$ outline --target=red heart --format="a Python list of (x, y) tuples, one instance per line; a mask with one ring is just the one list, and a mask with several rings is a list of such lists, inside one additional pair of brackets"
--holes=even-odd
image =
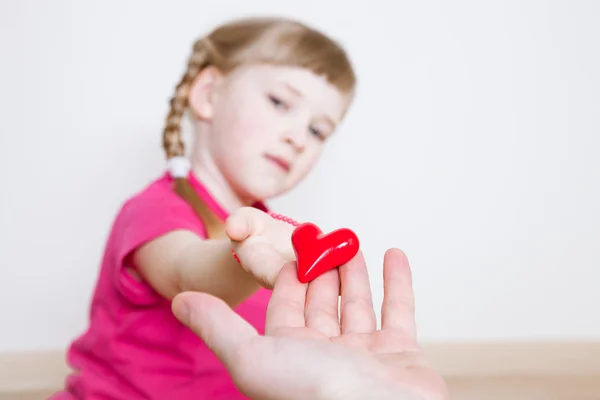
[(340, 266), (349, 261), (356, 255), (359, 249), (359, 241), (357, 235), (349, 229), (345, 228), (339, 229), (325, 235), (322, 232), (317, 226), (311, 223), (303, 223), (293, 231), (291, 240), (296, 255), (298, 276), (299, 281), (306, 283), (311, 281), (326, 272)]

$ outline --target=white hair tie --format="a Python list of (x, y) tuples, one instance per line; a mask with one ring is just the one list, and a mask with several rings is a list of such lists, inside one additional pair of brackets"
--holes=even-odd
[(174, 178), (187, 178), (188, 175), (191, 168), (191, 164), (187, 157), (181, 156), (176, 156), (168, 159), (167, 161), (167, 165), (170, 175)]

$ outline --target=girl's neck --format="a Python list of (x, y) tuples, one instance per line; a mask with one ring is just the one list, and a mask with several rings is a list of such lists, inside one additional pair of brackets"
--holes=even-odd
[(205, 158), (196, 156), (192, 160), (193, 172), (198, 179), (219, 205), (229, 213), (241, 207), (250, 205), (254, 202), (249, 201), (245, 201), (236, 194), (213, 162)]
[(253, 205), (254, 201), (250, 199), (244, 199), (235, 191), (227, 181), (217, 166), (209, 151), (211, 134), (209, 124), (199, 120), (193, 120), (194, 130), (193, 150), (191, 156), (191, 163), (193, 172), (217, 203), (228, 213), (230, 213), (241, 207)]

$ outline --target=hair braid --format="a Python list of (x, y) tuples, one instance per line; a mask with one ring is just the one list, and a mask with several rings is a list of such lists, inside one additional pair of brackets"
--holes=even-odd
[(170, 99), (170, 109), (167, 115), (163, 135), (163, 147), (166, 153), (168, 159), (173, 157), (184, 156), (185, 147), (181, 135), (181, 121), (184, 113), (188, 106), (188, 96), (191, 85), (198, 74), (208, 63), (209, 59), (209, 55), (205, 43), (207, 39), (202, 39), (195, 43), (193, 52), (189, 59), (187, 69), (185, 73), (176, 87), (174, 96)]
[[(194, 44), (193, 52), (189, 59), (186, 71), (176, 87), (174, 95), (170, 101), (170, 109), (166, 118), (163, 134), (163, 146), (168, 160), (179, 162), (185, 159), (185, 146), (182, 139), (181, 130), (181, 122), (188, 105), (188, 96), (191, 85), (201, 70), (209, 64), (211, 56), (207, 38), (203, 38)], [(174, 180), (174, 189), (182, 198), (188, 202), (203, 222), (209, 238), (217, 236), (221, 233), (222, 222), (208, 207), (200, 198), (187, 179), (187, 172), (188, 168), (187, 162), (182, 170), (180, 165), (172, 165), (172, 173)]]

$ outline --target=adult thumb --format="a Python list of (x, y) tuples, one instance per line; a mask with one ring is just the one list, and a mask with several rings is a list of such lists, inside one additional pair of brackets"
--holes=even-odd
[(196, 292), (184, 292), (175, 296), (172, 302), (172, 310), (177, 319), (192, 330), (198, 336), (199, 336), (229, 370), (233, 368), (237, 353), (246, 342), (259, 335), (256, 329), (234, 311), (222, 300), (209, 294)]

